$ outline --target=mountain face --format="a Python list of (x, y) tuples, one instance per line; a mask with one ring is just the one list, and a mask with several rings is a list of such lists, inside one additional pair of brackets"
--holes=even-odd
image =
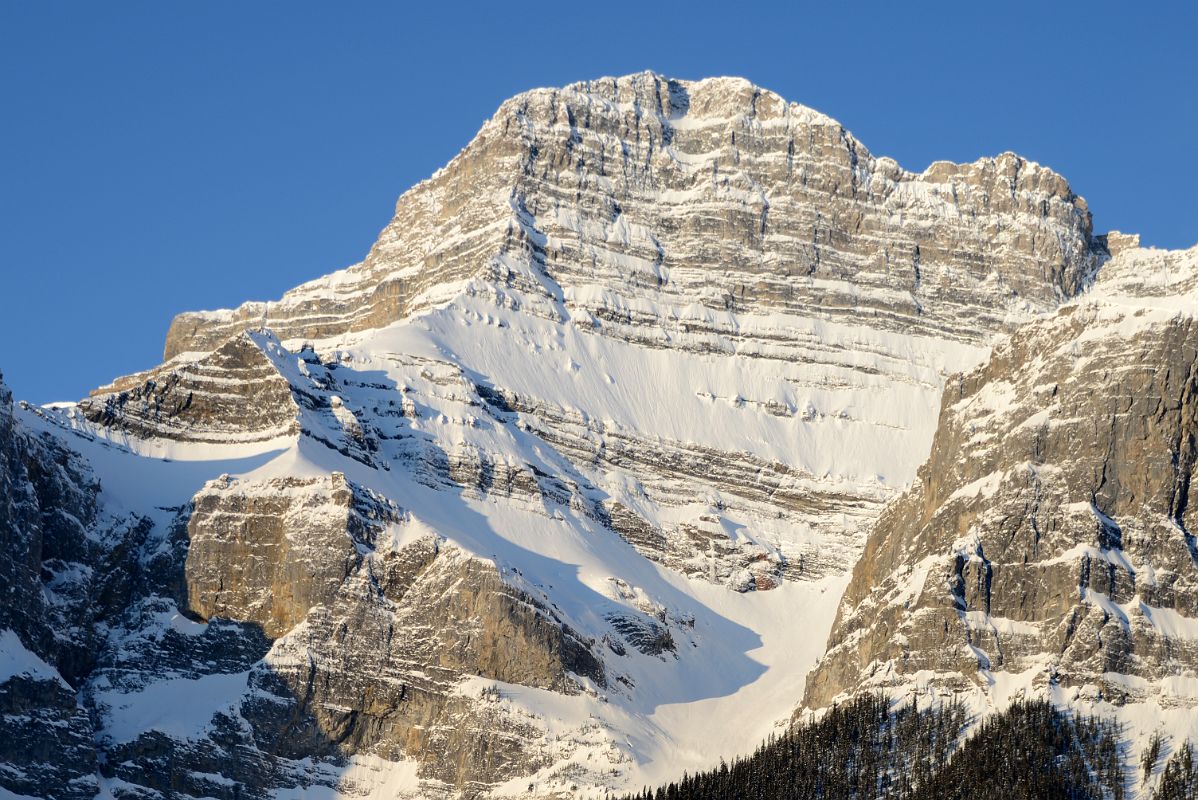
[(889, 158), (876, 158), (836, 121), (736, 78), (686, 82), (646, 74), (529, 92), (507, 101), (452, 163), (401, 197), (394, 217), (362, 263), (294, 289), (276, 303), (249, 303), (233, 311), (184, 313), (171, 324), (164, 357), (212, 350), (245, 327), (267, 326), (282, 338), (321, 339), (378, 328), (426, 310), (472, 285), (502, 304), (522, 300), (527, 313), (597, 329), (626, 341), (704, 351), (703, 339), (727, 345), (792, 347), (791, 337), (738, 328), (739, 315), (797, 315), (858, 324), (866, 316), (870, 327), (974, 342), (1076, 292), (1095, 266), (1088, 209), (1058, 174), (1010, 154), (961, 166), (939, 161), (921, 174), (907, 173)]
[(1161, 254), (1120, 235), (1094, 236), (1087, 207), (1059, 175), (1011, 154), (912, 173), (872, 154), (837, 122), (735, 78), (688, 82), (643, 74), (526, 93), (506, 102), (453, 162), (405, 194), (364, 262), (295, 288), (278, 301), (178, 316), (169, 329), (162, 366), (114, 381), (74, 405), (37, 408), (0, 396), (0, 707), (0, 788), (42, 797), (446, 796), (593, 796), (660, 780), (754, 748), (799, 702), (806, 711), (876, 687), (970, 694), (978, 709), (1003, 706), (1018, 687), (1066, 702), (1190, 713), (1196, 625), (1193, 528), (1195, 251)]
[(814, 708), (869, 687), (980, 696), (988, 701), (1023, 692), (1120, 709), (1127, 723), (1147, 734), (1163, 728), (1183, 738), (1194, 735), (1198, 660), (1198, 555), (1193, 532), (1198, 526), (1198, 322), (1198, 252), (1198, 248), (1179, 253), (1126, 249), (1104, 266), (1092, 291), (1048, 318), (1025, 326), (998, 347), (987, 363), (947, 383), (933, 446), (913, 488), (886, 508), (871, 534), (839, 608), (827, 652), (806, 683), (806, 704)]
[[(349, 340), (407, 317), (442, 323), (446, 301), (476, 327), (516, 325), (486, 336), (477, 331), (433, 331), (441, 357), (477, 372), (511, 409), (535, 416), (552, 445), (578, 461), (646, 483), (670, 506), (713, 492), (753, 517), (786, 520), (748, 534), (768, 540), (736, 560), (712, 565), (709, 550), (726, 546), (727, 532), (694, 512), (647, 532), (621, 501), (613, 516), (642, 554), (694, 575), (716, 574), (719, 581), (778, 580), (789, 572), (837, 573), (850, 567), (859, 551), (862, 526), (893, 490), (910, 482), (932, 432), (928, 414), (945, 375), (977, 364), (993, 334), (1006, 331), (1074, 295), (1096, 266), (1102, 248), (1091, 236), (1089, 212), (1060, 176), (1010, 154), (968, 165), (936, 164), (918, 176), (874, 156), (837, 122), (737, 79), (682, 83), (648, 74), (527, 93), (507, 102), (451, 164), (401, 197), (394, 218), (362, 263), (299, 287), (276, 302), (178, 316), (167, 337), (166, 366), (212, 353), (245, 328), (267, 328), (283, 341)], [(101, 424), (131, 400), (158, 410), (165, 385), (154, 377), (153, 398), (102, 395), (84, 403), (84, 415)], [(795, 536), (838, 513), (854, 518), (821, 536)], [(565, 387), (536, 361), (547, 348), (551, 365), (573, 377)], [(772, 567), (747, 570), (765, 552), (780, 555)], [(672, 377), (667, 387), (645, 382), (644, 370)], [(177, 393), (196, 389), (184, 374)], [(919, 428), (914, 448), (906, 432)]]

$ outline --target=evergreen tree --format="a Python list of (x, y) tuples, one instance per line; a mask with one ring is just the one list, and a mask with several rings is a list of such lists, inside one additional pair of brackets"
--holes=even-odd
[(1188, 741), (1172, 756), (1166, 766), (1156, 790), (1153, 794), (1153, 800), (1198, 800), (1198, 778), (1195, 774), (1194, 756)]
[[(750, 756), (708, 771), (685, 776), (656, 793), (656, 800), (963, 800), (1040, 800), (1047, 797), (1074, 800), (1123, 800), (1125, 779), (1118, 753), (1118, 729), (1110, 723), (1062, 713), (1044, 701), (1023, 702), (985, 720), (962, 745), (961, 736), (968, 720), (964, 707), (955, 702), (918, 708), (914, 703), (898, 709), (885, 697), (865, 696), (829, 710), (821, 719), (796, 726), (766, 741)], [(1158, 793), (1159, 800), (1196, 800), (1193, 759), (1177, 755), (1166, 769), (1170, 794)]]

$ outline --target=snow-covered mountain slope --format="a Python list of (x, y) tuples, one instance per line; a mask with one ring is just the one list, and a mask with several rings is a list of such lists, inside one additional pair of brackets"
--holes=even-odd
[[(508, 101), (452, 163), (407, 193), (364, 263), (294, 289), (279, 302), (180, 315), (171, 326), (162, 367), (115, 381), (74, 406), (15, 408), (5, 486), (24, 516), (10, 516), (15, 591), (40, 634), (0, 617), (29, 651), (78, 693), (54, 701), (91, 741), (90, 760), (56, 794), (117, 797), (591, 795), (657, 781), (755, 747), (804, 695), (806, 673), (823, 651), (842, 592), (883, 503), (911, 485), (932, 444), (945, 379), (985, 362), (991, 343), (1075, 297), (1116, 244), (1092, 235), (1087, 207), (1055, 173), (1009, 154), (968, 165), (936, 164), (918, 175), (872, 155), (835, 121), (734, 78), (687, 83), (645, 74), (528, 93)], [(11, 756), (0, 785), (28, 795), (55, 763), (37, 749)], [(67, 509), (81, 546), (53, 549), (61, 534), (42, 522), (66, 485), (87, 488)]]
[[(448, 365), (412, 356), (392, 363), (303, 362), (305, 371), (361, 405), (342, 404), (343, 416), (311, 414), (287, 446), (155, 443), (142, 455), (123, 431), (115, 442), (92, 430), (75, 409), (17, 409), (25, 437), (61, 436), (103, 477), (96, 501), (109, 510), (144, 508), (150, 519), (123, 548), (133, 580), (102, 625), (103, 641), (83, 681), (82, 706), (99, 715), (96, 740), (108, 764), (100, 784), (115, 795), (159, 788), (152, 776), (171, 773), (185, 795), (217, 795), (223, 780), (278, 789), (336, 785), (349, 795), (401, 789), (421, 796), (482, 790), (539, 795), (663, 778), (681, 764), (706, 764), (711, 752), (731, 754), (765, 735), (782, 712), (776, 696), (797, 697), (826, 632), (844, 577), (790, 583), (774, 591), (741, 593), (705, 580), (689, 579), (642, 557), (608, 526), (600, 493), (511, 413), (491, 407)], [(299, 379), (299, 366), (269, 334), (246, 337)], [(376, 438), (377, 448), (341, 451), (346, 427)], [(71, 553), (71, 572), (94, 572), (90, 555)], [(717, 733), (699, 723), (713, 714), (737, 718)], [(482, 452), (508, 452), (508, 464), (477, 458)], [(811, 619), (805, 626), (791, 626), (797, 607)], [(398, 406), (390, 418), (381, 409), (389, 399)]]
[[(992, 336), (1048, 310), (1075, 293), (1098, 264), (1103, 247), (1091, 237), (1089, 212), (1060, 176), (1010, 154), (965, 165), (938, 163), (917, 175), (873, 155), (837, 122), (736, 78), (684, 82), (648, 73), (526, 93), (506, 102), (457, 158), (399, 200), (395, 217), (361, 264), (299, 287), (277, 302), (179, 316), (165, 346), (170, 367), (214, 349), (246, 327), (271, 329), (292, 351), (311, 341), (322, 352), (340, 349), (404, 317), (409, 326), (357, 349), (418, 353), (455, 364), (506, 407), (535, 417), (540, 435), (601, 483), (613, 500), (612, 519), (642, 553), (686, 572), (746, 584), (845, 571), (860, 549), (861, 531), (885, 499), (910, 483), (930, 441), (943, 376), (978, 364)], [(88, 418), (105, 424), (93, 405)]]
[(987, 364), (949, 383), (932, 452), (914, 487), (888, 507), (869, 539), (840, 607), (828, 650), (806, 685), (806, 705), (820, 708), (845, 695), (880, 688), (965, 697), (980, 709), (1001, 708), (1018, 696), (1040, 696), (1121, 719), (1136, 762), (1154, 733), (1162, 733), (1172, 748), (1198, 738), (1198, 556), (1193, 533), (1198, 526), (1198, 308), (1198, 248), (1169, 253), (1126, 246), (1104, 267), (1092, 289), (1048, 319), (1028, 325), (997, 349)]

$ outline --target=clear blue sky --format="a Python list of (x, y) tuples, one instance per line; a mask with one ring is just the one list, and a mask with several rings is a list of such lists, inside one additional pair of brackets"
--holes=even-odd
[(529, 88), (649, 69), (684, 78), (739, 75), (838, 118), (872, 150), (917, 171), (938, 158), (966, 161), (1010, 149), (1059, 170), (1090, 203), (1097, 230), (1139, 231), (1147, 243), (1178, 248), (1198, 242), (1198, 14), (1190, 2), (868, 3), (457, 3), (289, 2), (0, 2), (0, 368), (18, 396), (38, 402), (76, 398), (116, 376), (157, 364), (169, 319), (178, 311), (275, 298), (292, 285), (359, 260), (390, 216), (396, 196), (453, 157), (505, 97)]

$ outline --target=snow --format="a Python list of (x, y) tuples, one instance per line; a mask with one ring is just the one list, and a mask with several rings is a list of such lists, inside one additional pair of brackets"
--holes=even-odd
[(991, 498), (998, 490), (1006, 474), (1002, 471), (995, 471), (957, 489), (945, 500), (946, 504), (959, 499), (975, 499), (979, 497)]
[(47, 432), (62, 437), (67, 445), (85, 457), (101, 480), (102, 496), (106, 506), (115, 513), (125, 512), (146, 513), (158, 508), (173, 508), (185, 505), (206, 482), (223, 474), (242, 474), (280, 456), (295, 442), (295, 437), (234, 445), (185, 443), (161, 439), (144, 440), (102, 432), (81, 424), (78, 415), (34, 409), (18, 408), (17, 413), (22, 424), (35, 432)]
[(1180, 641), (1198, 641), (1198, 618), (1184, 616), (1173, 609), (1150, 606), (1140, 600), (1126, 604), (1117, 603), (1105, 594), (1083, 589), (1085, 599), (1097, 605), (1113, 618), (1119, 620), (1124, 627), (1128, 627), (1137, 619), (1141, 619), (1159, 631), (1163, 637)]
[(311, 776), (328, 781), (307, 786), (299, 786), (275, 789), (272, 793), (274, 800), (337, 800), (347, 797), (395, 798), (421, 798), (425, 796), (417, 773), (418, 763), (413, 761), (391, 761), (374, 756), (359, 754), (349, 757), (347, 766), (333, 770), (328, 770), (326, 774)]
[(13, 630), (6, 629), (0, 632), (0, 685), (17, 676), (25, 676), (43, 680), (56, 681), (65, 687), (69, 687), (56, 669), (26, 648), (17, 634)]
[(1148, 328), (1161, 325), (1175, 319), (1193, 318), (1198, 312), (1198, 245), (1185, 250), (1167, 251), (1150, 248), (1131, 248), (1121, 252), (1102, 267), (1096, 281), (1081, 295), (1069, 304), (1068, 310), (1083, 317), (1088, 322), (1072, 346), (1082, 350), (1087, 342), (1114, 336), (1129, 339)]
[(990, 629), (1009, 636), (1019, 635), (1030, 636), (1039, 636), (1039, 628), (1035, 624), (1002, 617), (993, 616), (983, 611), (974, 610), (964, 612), (964, 618), (972, 628), (984, 630)]
[[(739, 594), (701, 580), (690, 580), (640, 557), (623, 540), (570, 506), (532, 506), (425, 486), (406, 470), (378, 471), (304, 437), (282, 452), (266, 451), (235, 460), (200, 460), (203, 448), (191, 447), (192, 462), (152, 462), (155, 469), (178, 470), (178, 479), (155, 489), (161, 503), (172, 491), (191, 492), (198, 478), (229, 472), (250, 492), (255, 482), (275, 477), (325, 477), (338, 470), (350, 480), (403, 501), (409, 515), (389, 534), (401, 543), (432, 532), (468, 554), (492, 561), (531, 592), (551, 588), (553, 602), (575, 628), (594, 637), (609, 631), (603, 612), (648, 603), (695, 619), (691, 640), (680, 642), (678, 658), (661, 660), (635, 653), (612, 664), (635, 683), (636, 691), (567, 697), (524, 687), (502, 687), (504, 699), (560, 737), (574, 760), (613, 747), (630, 783), (668, 777), (680, 767), (692, 769), (753, 749), (791, 709), (778, 698), (800, 698), (805, 675), (822, 650), (847, 574), (816, 582), (790, 583), (769, 592)], [(153, 727), (184, 738), (200, 735), (215, 712), (231, 708), (246, 690), (245, 674), (157, 681), (136, 694), (104, 693), (99, 698), (106, 708), (107, 735), (124, 742)], [(443, 421), (456, 417), (457, 388), (446, 384), (442, 407), (451, 412), (406, 421), (447, 448), (469, 442), (559, 475), (569, 468), (534, 438), (507, 426), (482, 426)], [(134, 469), (147, 457), (108, 444), (83, 441), (89, 455), (98, 454), (106, 491), (130, 504), (147, 501), (122, 482), (110, 487), (106, 478), (111, 468)], [(400, 387), (418, 380), (400, 364), (382, 356), (374, 341), (347, 349), (355, 368), (384, 372)], [(569, 744), (594, 718), (605, 729), (602, 746)], [(616, 373), (616, 386), (634, 381), (628, 370), (656, 367), (612, 360), (604, 366)], [(372, 779), (409, 787), (407, 772), (362, 768)], [(431, 357), (439, 354), (432, 345), (402, 347), (392, 339), (387, 351)], [(171, 615), (159, 622), (185, 632), (198, 632), (203, 626)], [(631, 601), (612, 590), (613, 575), (630, 586)], [(188, 713), (180, 715), (163, 710), (187, 698)], [(704, 724), (710, 717), (729, 720), (715, 732)], [(563, 390), (558, 399), (565, 404), (582, 398)], [(682, 434), (693, 439), (704, 432), (692, 427)]]
[[(141, 511), (180, 506), (209, 481), (227, 475), (249, 493), (258, 481), (280, 476), (327, 478), (332, 472), (405, 503), (406, 518), (386, 533), (398, 546), (430, 533), (448, 540), (446, 547), (496, 563), (509, 578), (534, 593), (545, 589), (572, 627), (596, 638), (610, 630), (603, 613), (649, 605), (695, 621), (688, 640), (679, 641), (678, 658), (657, 659), (635, 651), (611, 664), (637, 688), (569, 697), (518, 686), (501, 687), (505, 701), (556, 737), (564, 763), (594, 763), (605, 752), (628, 784), (653, 781), (753, 749), (790, 711), (790, 702), (800, 697), (806, 673), (820, 653), (848, 574), (747, 595), (681, 576), (636, 554), (626, 542), (571, 506), (480, 497), (423, 484), (408, 469), (379, 470), (347, 458), (308, 437), (230, 447), (110, 439), (76, 425), (65, 413), (25, 410), (21, 419), (31, 427), (64, 436), (94, 464), (109, 507)], [(546, 348), (572, 352), (581, 385), (560, 386), (555, 365), (537, 357), (515, 358), (512, 341), (452, 336), (459, 327), (449, 314), (425, 316), (422, 322), (342, 343), (343, 361), (402, 386), (419, 385), (421, 403), (436, 403), (401, 423), (448, 450), (470, 445), (555, 475), (570, 475), (574, 468), (532, 435), (481, 416), (454, 370), (411, 359), (483, 358), (500, 385), (541, 382), (537, 392), (566, 407), (595, 409), (619, 430), (670, 419), (672, 399), (620, 393), (663, 369), (666, 362), (651, 352), (566, 329), (533, 328)], [(152, 728), (185, 740), (202, 736), (217, 712), (233, 713), (248, 689), (248, 673), (154, 680), (135, 692), (96, 691), (107, 739), (127, 743)], [(677, 419), (672, 433), (684, 441), (777, 454), (775, 417), (752, 406), (718, 403), (691, 420)], [(396, 793), (414, 792), (414, 765), (359, 758), (339, 781)], [(357, 389), (328, 418), (305, 416), (305, 426), (340, 425), (379, 395), (394, 397), (394, 389)], [(753, 373), (725, 365), (728, 376), (713, 375), (703, 384), (730, 397), (751, 395)], [(695, 408), (712, 406), (692, 393), (708, 363), (701, 356), (687, 355), (689, 373), (677, 386)], [(206, 628), (173, 612), (156, 615), (156, 625), (194, 636)], [(761, 382), (756, 394), (784, 400), (783, 385)], [(303, 378), (293, 357), (277, 358), (290, 380)], [(757, 419), (758, 430), (737, 430), (734, 420)], [(936, 381), (936, 370), (924, 367), (917, 386)], [(628, 597), (611, 589), (614, 575), (628, 585)], [(713, 732), (704, 723), (712, 717), (730, 721)], [(279, 793), (279, 797), (322, 795), (318, 790)], [(729, 536), (749, 535), (741, 525), (731, 525)], [(917, 387), (910, 395), (921, 403), (928, 390)], [(836, 417), (821, 424), (852, 425)]]
[(40, 800), (40, 798), (36, 798), (29, 796), (15, 793), (1, 786), (0, 787), (0, 800)]
[(96, 692), (96, 703), (103, 711), (105, 736), (114, 743), (132, 742), (145, 732), (156, 730), (180, 739), (196, 739), (203, 735), (212, 719), (219, 712), (233, 712), (247, 690), (249, 671), (240, 673), (207, 675), (196, 679), (175, 678), (151, 682), (138, 692), (126, 693), (111, 690)]
[[(576, 421), (577, 428), (671, 452), (725, 453), (788, 467), (792, 484), (873, 497), (877, 504), (911, 482), (932, 438), (943, 375), (981, 361), (986, 349), (848, 324), (779, 314), (741, 315), (612, 295), (595, 287), (577, 286), (540, 317), (498, 300), (485, 285), (461, 293), (446, 305), (387, 328), (314, 343), (318, 352), (343, 364), (336, 374), (369, 383), (334, 393), (327, 416), (300, 410), (303, 429), (334, 442), (375, 425), (387, 438), (379, 457), (397, 463), (396, 443), (416, 439), (446, 453), (481, 452), (515, 467), (526, 465), (586, 484), (666, 527), (710, 515), (712, 529), (775, 554), (777, 542), (820, 543), (818, 521), (796, 525), (760, 511), (723, 509), (718, 486), (696, 498), (690, 484), (678, 487), (688, 502), (670, 503), (650, 497), (631, 471), (581, 469), (534, 433), (493, 419), (477, 405), (472, 383), (502, 387)], [(63, 436), (94, 465), (109, 509), (154, 513), (160, 525), (210, 481), (227, 475), (245, 491), (272, 477), (328, 477), (332, 472), (403, 503), (405, 518), (383, 535), (394, 547), (431, 534), (445, 540), (444, 550), (494, 562), (507, 578), (535, 596), (544, 591), (572, 628), (597, 639), (611, 631), (606, 615), (658, 608), (672, 619), (694, 619), (693, 628), (673, 627), (678, 657), (655, 658), (633, 650), (608, 660), (611, 689), (569, 696), (513, 685), (497, 685), (504, 708), (544, 729), (556, 761), (532, 781), (553, 786), (568, 765), (618, 770), (614, 782), (631, 788), (749, 752), (789, 717), (809, 670), (821, 654), (849, 573), (742, 594), (652, 563), (572, 504), (490, 497), (427, 484), (410, 468), (378, 470), (305, 436), (223, 445), (138, 440), (88, 426), (68, 407), (22, 411), (22, 423)], [(217, 712), (233, 712), (248, 689), (248, 673), (154, 680), (135, 692), (98, 691), (106, 738), (124, 743), (153, 728), (185, 740), (201, 736)], [(610, 304), (670, 321), (660, 349), (597, 332), (583, 308)], [(414, 765), (358, 758), (339, 783), (398, 794), (416, 792)], [(269, 338), (254, 334), (281, 374), (296, 386), (310, 386), (315, 370)], [(206, 627), (173, 613), (158, 614), (154, 624), (189, 635)], [(396, 421), (373, 414), (374, 407), (399, 398), (413, 411)], [(458, 690), (477, 693), (493, 683), (475, 679)], [(279, 797), (332, 795), (332, 791), (280, 792)], [(793, 342), (800, 342), (812, 359), (796, 361)], [(722, 343), (713, 330), (735, 333), (736, 345)], [(521, 777), (507, 789), (520, 795), (529, 781)], [(629, 260), (629, 271), (653, 267)]]
[[(457, 361), (489, 382), (567, 409), (585, 409), (588, 416), (620, 431), (651, 432), (659, 438), (735, 452), (744, 452), (772, 462), (789, 464), (815, 476), (830, 475), (861, 482), (883, 474), (889, 486), (909, 485), (930, 444), (943, 373), (971, 366), (984, 356), (983, 349), (875, 331), (864, 327), (778, 316), (719, 321), (746, 336), (756, 332), (784, 332), (821, 342), (828, 348), (846, 347), (831, 364), (764, 366), (737, 355), (648, 348), (588, 332), (583, 328), (531, 317), (470, 298), (460, 298), (454, 305), (424, 316), (418, 325), (392, 326), (354, 348), (358, 353), (396, 352)], [(812, 423), (793, 415), (779, 416), (756, 406), (707, 402), (701, 396), (748, 399), (792, 409), (814, 407), (820, 416)], [(646, 305), (643, 311), (684, 322), (688, 319), (688, 309)], [(532, 353), (567, 353), (577, 368), (563, 372), (553, 359), (528, 357)], [(458, 321), (472, 317), (490, 319), (485, 335)], [(896, 374), (894, 378), (869, 375), (862, 368)], [(646, 397), (643, 386), (657, 389)]]
[[(610, 694), (604, 698), (587, 695), (565, 696), (552, 692), (477, 678), (465, 682), (457, 691), (477, 698), (489, 689), (498, 689), (501, 703), (515, 706), (541, 721), (566, 758), (531, 778), (514, 779), (497, 794), (522, 795), (530, 781), (540, 788), (565, 764), (576, 763), (591, 770), (604, 763), (625, 773), (619, 783), (629, 787), (668, 781), (682, 772), (706, 768), (719, 760), (746, 754), (789, 719), (792, 706), (788, 699), (801, 696), (806, 674), (821, 654), (834, 611), (848, 577), (843, 576), (819, 583), (789, 584), (765, 594), (739, 595), (708, 584), (690, 583), (690, 588), (707, 596), (709, 611), (721, 612), (728, 622), (754, 626), (763, 633), (738, 667), (723, 660), (712, 662), (708, 636), (698, 648), (681, 647), (677, 666), (646, 663), (649, 668), (633, 674), (638, 686), (637, 698), (631, 701)], [(600, 741), (603, 746), (579, 747), (577, 732), (591, 723), (609, 732)], [(812, 625), (792, 624), (797, 610), (819, 622)], [(700, 633), (712, 617), (695, 620)]]
[(157, 613), (153, 618), (155, 623), (162, 628), (168, 628), (184, 635), (193, 636), (202, 635), (207, 628), (207, 624), (189, 619), (177, 611)]

